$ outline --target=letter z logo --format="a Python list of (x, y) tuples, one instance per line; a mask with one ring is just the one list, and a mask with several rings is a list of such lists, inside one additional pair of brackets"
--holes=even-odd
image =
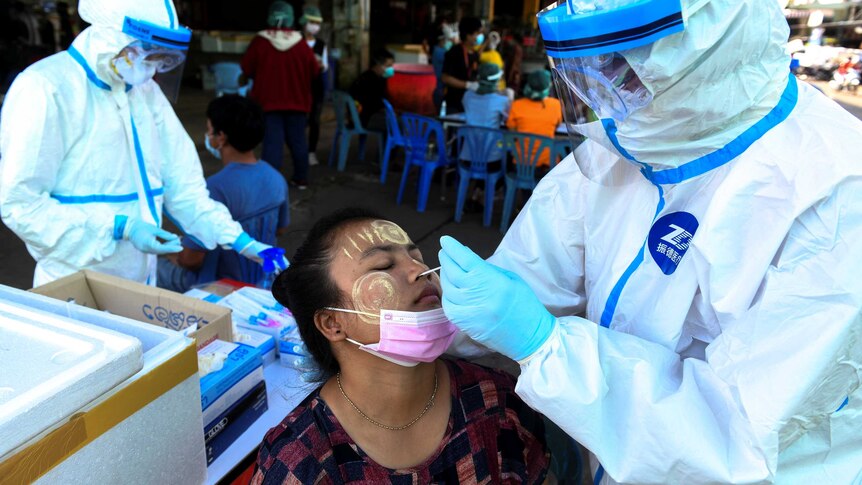
[(689, 247), (693, 234), (675, 224), (668, 224), (671, 232), (662, 237), (661, 240), (673, 245), (680, 250), (685, 250)]

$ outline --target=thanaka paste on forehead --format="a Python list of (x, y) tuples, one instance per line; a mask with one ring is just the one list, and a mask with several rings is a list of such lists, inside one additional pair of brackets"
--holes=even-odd
[(390, 221), (380, 220), (371, 221), (371, 226), (376, 236), (383, 242), (390, 242), (395, 244), (404, 245), (409, 244), (411, 241), (405, 231), (396, 224)]

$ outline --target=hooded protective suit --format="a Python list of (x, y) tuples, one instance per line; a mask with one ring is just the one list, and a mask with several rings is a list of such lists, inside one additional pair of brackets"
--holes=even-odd
[[(593, 453), (592, 469), (597, 483), (862, 483), (862, 317), (862, 163), (862, 123), (814, 89), (788, 75), (787, 24), (775, 2), (762, 0), (683, 1), (685, 31), (622, 53), (654, 96), (653, 102), (618, 123), (606, 119), (580, 128), (590, 138), (542, 180), (489, 262), (520, 276), (554, 317), (532, 316), (527, 305), (509, 309), (515, 316), (505, 321), (507, 341), (487, 321), (471, 326), (468, 320), (506, 313), (482, 303), (501, 288), (483, 291), (465, 284), (470, 271), (455, 275), (441, 252), (445, 310), (453, 322), (482, 343), (502, 351), (535, 339), (536, 322), (552, 321), (547, 332), (522, 361), (517, 393)], [(616, 168), (619, 174), (613, 187), (592, 182), (585, 177), (574, 160), (584, 157)]]
[(209, 198), (196, 148), (156, 83), (151, 80), (136, 87), (127, 86), (112, 70), (108, 61), (135, 39), (119, 31), (126, 16), (170, 28), (178, 27), (173, 2), (160, 0), (136, 1), (81, 0), (79, 7), (81, 17), (92, 24), (75, 39), (70, 49), (33, 64), (16, 78), (5, 99), (0, 130), (0, 209), (4, 223), (22, 239), (37, 262), (33, 285), (40, 285), (83, 268), (87, 268), (155, 285), (156, 256), (140, 252), (114, 230), (117, 216), (141, 220), (159, 227), (164, 208), (182, 229), (210, 249), (218, 244), (229, 248), (242, 235), (245, 244), (250, 240), (223, 205)]

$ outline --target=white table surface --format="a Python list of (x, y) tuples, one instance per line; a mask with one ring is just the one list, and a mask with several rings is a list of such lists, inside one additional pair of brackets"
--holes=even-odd
[[(462, 112), (463, 113), (449, 114), (438, 119), (445, 124), (457, 125), (458, 124), (464, 124), (466, 121), (466, 115)], [(565, 123), (560, 123), (556, 129), (556, 135), (568, 135), (568, 131)]]
[(227, 449), (208, 467), (206, 484), (214, 484), (220, 480), (226, 475), (249, 454), (256, 451), (268, 430), (280, 423), (306, 396), (316, 388), (317, 384), (303, 382), (297, 370), (291, 367), (282, 366), (279, 361), (268, 363), (264, 368), (264, 378), (266, 383), (268, 404), (268, 410), (262, 415)]

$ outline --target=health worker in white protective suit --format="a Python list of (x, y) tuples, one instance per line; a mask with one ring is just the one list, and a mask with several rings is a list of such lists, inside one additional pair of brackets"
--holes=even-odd
[(24, 240), (31, 255), (37, 260), (33, 285), (39, 285), (85, 268), (155, 285), (156, 255), (181, 251), (178, 236), (160, 229), (163, 212), (205, 248), (230, 247), (257, 261), (261, 251), (270, 248), (247, 235), (225, 207), (209, 198), (196, 148), (176, 116), (166, 96), (176, 97), (191, 33), (179, 24), (171, 0), (80, 0), (78, 14), (92, 25), (77, 36), (69, 49), (33, 64), (16, 78), (4, 100), (0, 129), (0, 213), (5, 224)]
[(522, 364), (516, 392), (531, 406), (545, 414), (593, 454), (591, 466), (596, 483), (862, 483), (862, 186), (862, 123), (812, 87), (789, 75), (788, 26), (775, 0), (569, 0), (539, 13), (539, 22), (558, 88), (570, 114), (577, 95), (597, 113), (601, 121), (574, 127), (589, 139), (543, 179), (488, 263), (448, 236), (440, 253), (445, 313), (468, 336)]

